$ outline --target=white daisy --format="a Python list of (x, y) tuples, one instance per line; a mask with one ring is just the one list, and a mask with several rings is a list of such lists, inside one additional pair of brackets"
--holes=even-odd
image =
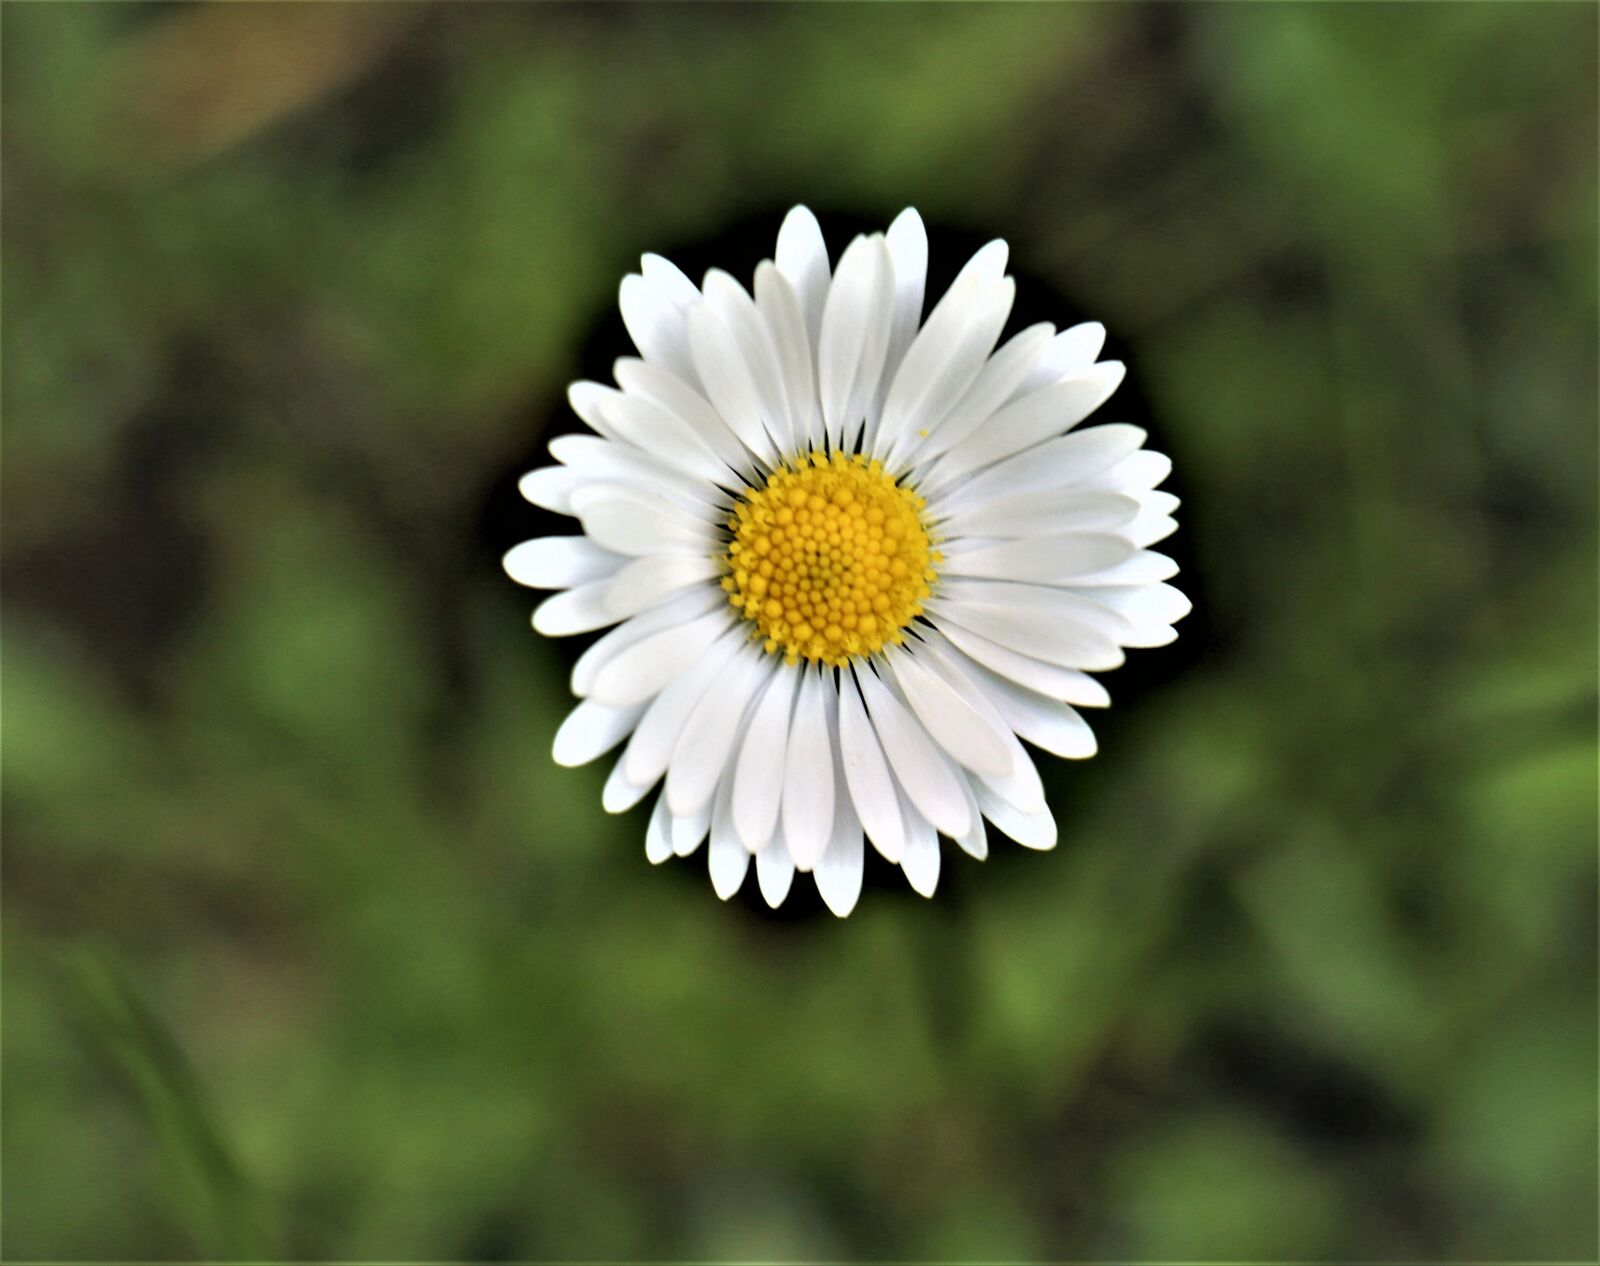
[(596, 434), (560, 436), (548, 446), (558, 464), (529, 472), (519, 486), (529, 502), (578, 519), (583, 534), (527, 540), (505, 555), (506, 572), (525, 586), (562, 590), (535, 609), (533, 627), (551, 637), (614, 627), (580, 655), (571, 678), (579, 703), (555, 736), (555, 761), (580, 766), (627, 742), (603, 789), (605, 810), (625, 812), (664, 780), (645, 834), (651, 863), (707, 848), (712, 885), (724, 900), (741, 886), (753, 857), (762, 896), (777, 907), (798, 871), (810, 873), (834, 914), (848, 915), (860, 892), (865, 838), (925, 896), (939, 879), (941, 834), (980, 860), (987, 852), (984, 818), (1025, 847), (1050, 849), (1058, 836), (1035, 765), (1019, 739), (1066, 759), (1092, 756), (1096, 740), (1075, 706), (1105, 706), (1108, 694), (1088, 673), (1120, 666), (1124, 648), (1165, 645), (1191, 604), (1168, 583), (1177, 565), (1147, 547), (1174, 531), (1175, 497), (1156, 490), (1172, 464), (1129, 424), (1078, 427), (1122, 382), (1123, 364), (1097, 360), (1105, 334), (1100, 324), (1028, 327), (995, 350), (1015, 295), (1003, 240), (978, 250), (921, 324), (928, 242), (919, 215), (909, 208), (882, 234), (855, 237), (832, 269), (816, 217), (802, 206), (789, 213), (749, 292), (719, 269), (697, 287), (669, 261), (651, 254), (620, 286), (621, 314), (640, 355), (614, 363), (615, 387), (579, 381), (568, 392), (572, 408)]

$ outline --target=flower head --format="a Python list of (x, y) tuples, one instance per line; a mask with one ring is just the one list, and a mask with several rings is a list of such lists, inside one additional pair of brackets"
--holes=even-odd
[(535, 609), (534, 628), (553, 637), (611, 628), (580, 656), (571, 678), (579, 703), (555, 736), (555, 760), (578, 766), (626, 744), (604, 787), (604, 808), (624, 812), (662, 783), (645, 836), (652, 863), (707, 847), (712, 885), (724, 899), (741, 886), (753, 858), (762, 895), (776, 907), (805, 871), (835, 914), (849, 914), (860, 892), (865, 840), (930, 896), (939, 876), (941, 834), (978, 859), (987, 855), (986, 821), (1028, 848), (1052, 848), (1057, 830), (1026, 743), (1067, 759), (1092, 756), (1096, 742), (1076, 707), (1106, 705), (1109, 696), (1089, 673), (1118, 667), (1125, 648), (1165, 645), (1190, 604), (1167, 582), (1177, 565), (1148, 547), (1174, 530), (1175, 497), (1155, 490), (1171, 467), (1132, 425), (1079, 426), (1122, 382), (1122, 364), (1099, 360), (1103, 327), (1032, 325), (995, 349), (1015, 295), (1003, 241), (980, 249), (922, 321), (927, 242), (919, 216), (907, 209), (884, 234), (856, 237), (832, 268), (816, 218), (799, 206), (782, 223), (774, 258), (757, 266), (752, 293), (717, 269), (698, 288), (668, 261), (650, 254), (620, 288), (621, 313), (640, 355), (615, 362), (615, 387), (579, 381), (568, 392), (573, 409), (596, 434), (552, 440), (553, 465), (526, 474), (520, 488), (530, 502), (578, 519), (582, 534), (528, 540), (506, 554), (506, 571), (521, 584), (559, 591)]

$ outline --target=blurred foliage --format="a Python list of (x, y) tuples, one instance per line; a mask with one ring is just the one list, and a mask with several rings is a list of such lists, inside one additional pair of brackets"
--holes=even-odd
[[(9, 5), (4, 12), (5, 1154), (7, 1258), (1577, 1258), (1595, 1256), (1596, 12), (1591, 5)], [(558, 771), (547, 758), (571, 654), (534, 638), (497, 554), (538, 525), (511, 487), (560, 416), (565, 381), (618, 355), (615, 283), (641, 251), (711, 241), (741, 223), (768, 235), (792, 200), (879, 221), (915, 203), (947, 251), (962, 234), (1003, 234), (1045, 317), (1057, 294), (1110, 326), (1156, 437), (1177, 458), (1193, 617), (1179, 643), (1115, 674), (1099, 759), (1046, 771), (1064, 842), (1051, 856), (954, 857), (932, 903), (881, 874), (844, 924), (803, 893), (777, 918), (749, 896), (717, 904), (697, 860), (647, 867), (640, 818), (599, 812), (600, 770)]]

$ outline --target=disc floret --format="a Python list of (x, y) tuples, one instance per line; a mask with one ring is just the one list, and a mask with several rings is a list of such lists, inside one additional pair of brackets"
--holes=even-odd
[(783, 654), (787, 662), (809, 661), (837, 667), (904, 641), (904, 630), (922, 611), (941, 560), (921, 519), (925, 499), (894, 479), (875, 458), (815, 451), (784, 463), (735, 503), (728, 518), (727, 571), (721, 582), (732, 606), (754, 626), (768, 653)]

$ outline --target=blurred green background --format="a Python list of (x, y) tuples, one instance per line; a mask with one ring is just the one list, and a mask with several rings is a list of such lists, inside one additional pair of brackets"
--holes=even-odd
[[(4, 1253), (7, 1258), (1593, 1259), (1596, 1249), (1596, 8), (1581, 4), (964, 6), (160, 5), (10, 4), (4, 11)], [(646, 866), (642, 818), (599, 812), (604, 767), (561, 771), (548, 759), (571, 651), (534, 637), (498, 552), (546, 527), (511, 486), (561, 419), (565, 382), (621, 354), (614, 288), (640, 252), (772, 231), (794, 200), (878, 223), (914, 203), (946, 246), (1005, 235), (1032, 295), (1105, 321), (1159, 446), (1176, 456), (1192, 617), (1179, 642), (1116, 673), (1097, 760), (1045, 767), (1064, 842), (1053, 855), (952, 856), (932, 903), (876, 871), (854, 917), (836, 922), (802, 883), (782, 915), (712, 897), (702, 859)]]

